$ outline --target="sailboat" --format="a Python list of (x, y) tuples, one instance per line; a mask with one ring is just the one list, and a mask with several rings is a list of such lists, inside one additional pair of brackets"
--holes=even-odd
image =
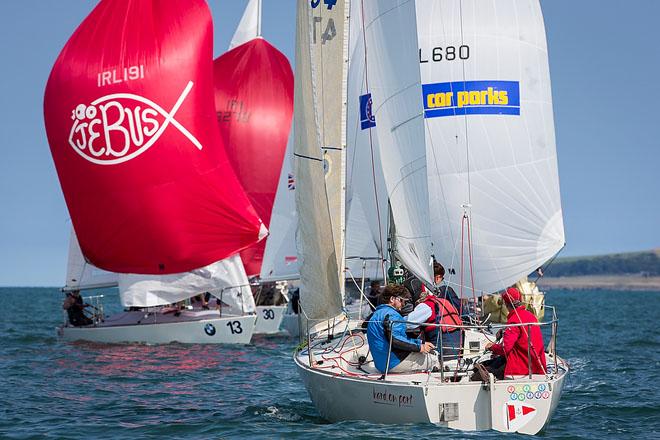
[[(67, 293), (75, 290), (97, 292), (101, 289), (118, 288), (120, 301), (126, 310), (109, 315), (105, 314), (106, 294), (88, 295), (83, 299), (92, 306), (91, 325), (76, 327), (66, 322), (56, 330), (63, 339), (69, 341), (82, 340), (109, 343), (135, 342), (152, 344), (178, 342), (182, 343), (245, 344), (250, 342), (255, 324), (255, 307), (245, 272), (237, 255), (210, 265), (202, 269), (179, 274), (165, 275), (144, 275), (115, 273), (102, 270), (85, 261), (73, 230), (70, 241), (66, 284), (62, 290)], [(191, 298), (191, 292), (208, 292), (212, 294), (209, 310), (186, 306), (180, 309), (168, 305)]]
[[(134, 309), (110, 318), (102, 316), (91, 325), (82, 327), (63, 326), (60, 332), (65, 339), (82, 339), (109, 342), (249, 342), (254, 329), (255, 313), (245, 271), (237, 254), (266, 236), (267, 231), (233, 172), (217, 129), (213, 100), (212, 25), (209, 9), (204, 1), (141, 2), (126, 4), (102, 0), (73, 34), (56, 61), (48, 81), (44, 99), (44, 116), (49, 143), (75, 232), (83, 262), (78, 266), (98, 268), (116, 274), (123, 305)], [(161, 307), (208, 291), (218, 297), (218, 310), (165, 312)], [(124, 29), (121, 39), (115, 38), (115, 29)]]
[[(269, 227), (293, 113), (293, 73), (286, 57), (261, 36), (261, 0), (250, 0), (232, 39), (228, 50), (214, 61), (215, 102), (220, 132), (226, 146), (229, 159), (252, 204), (265, 225)], [(252, 284), (258, 301), (256, 333), (271, 334), (278, 333), (286, 307), (286, 283), (269, 283), (259, 279), (267, 239), (263, 240), (241, 251), (241, 258), (249, 277), (253, 278)], [(272, 296), (280, 301), (269, 300)]]
[[(473, 363), (489, 358), (484, 342), (495, 337), (479, 322), (463, 326), (462, 356), (458, 359), (443, 359), (441, 370), (383, 374), (374, 367), (364, 333), (337, 329), (334, 324), (343, 320), (336, 259), (344, 244), (315, 239), (330, 230), (331, 220), (341, 223), (344, 213), (316, 191), (330, 191), (332, 182), (323, 176), (323, 146), (314, 135), (320, 119), (315, 116), (328, 103), (320, 95), (327, 81), (350, 85), (354, 72), (317, 77), (321, 64), (338, 66), (347, 60), (345, 28), (361, 28), (364, 47), (364, 76), (356, 75), (365, 85), (361, 96), (348, 96), (348, 104), (360, 106), (360, 121), (348, 120), (349, 130), (355, 123), (374, 133), (379, 155), (371, 155), (374, 165), (382, 169), (392, 224), (387, 233), (391, 255), (427, 285), (431, 287), (431, 254), (457, 274), (450, 280), (463, 297), (503, 289), (553, 256), (563, 242), (546, 45), (540, 6), (537, 0), (496, 1), (456, 0), (418, 1), (390, 0), (319, 3), (298, 1), (294, 131), (299, 188), (312, 187), (304, 194), (298, 190), (301, 266), (301, 309), (309, 321), (306, 344), (294, 353), (294, 361), (320, 416), (332, 421), (360, 419), (380, 423), (432, 423), (459, 430), (490, 430), (536, 434), (547, 426), (560, 398), (569, 366), (556, 353), (556, 314), (541, 327), (551, 332), (544, 373), (497, 380), (491, 374), (485, 382), (469, 381)], [(538, 198), (503, 210), (504, 203), (527, 191), (537, 191)], [(337, 34), (321, 43), (309, 36), (332, 21)], [(506, 186), (494, 177), (516, 177)], [(525, 219), (527, 228), (511, 218)]]

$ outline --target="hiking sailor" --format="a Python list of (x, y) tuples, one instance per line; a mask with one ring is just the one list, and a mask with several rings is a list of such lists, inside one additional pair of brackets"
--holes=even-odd
[[(409, 295), (404, 286), (390, 284), (385, 287), (381, 295), (381, 303), (371, 317), (367, 329), (367, 335), (369, 346), (376, 368), (381, 372), (404, 372), (416, 370), (429, 370), (435, 363), (435, 356), (426, 355), (436, 347), (432, 343), (410, 338), (406, 334), (406, 327), (403, 316), (398, 312), (405, 306), (405, 298)], [(391, 353), (389, 342), (391, 337), (392, 342)]]

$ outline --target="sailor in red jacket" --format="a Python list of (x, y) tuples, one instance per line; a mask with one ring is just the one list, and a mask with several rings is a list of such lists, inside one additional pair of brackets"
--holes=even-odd
[[(506, 363), (504, 370), (504, 376), (528, 375), (530, 364), (532, 374), (546, 374), (546, 366), (543, 339), (540, 327), (536, 325), (522, 326), (507, 327), (503, 334), (503, 340), (501, 344), (491, 343), (486, 344), (486, 350), (490, 350), (496, 355), (502, 356)], [(512, 287), (507, 289), (502, 298), (509, 311), (507, 324), (538, 323), (536, 317), (521, 304), (521, 295), (517, 288)], [(531, 334), (531, 343), (528, 347), (528, 333)], [(528, 362), (528, 352), (530, 356), (531, 362)]]

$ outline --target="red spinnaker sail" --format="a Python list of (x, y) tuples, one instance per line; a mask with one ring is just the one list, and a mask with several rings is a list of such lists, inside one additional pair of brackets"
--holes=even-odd
[(210, 13), (204, 0), (103, 0), (82, 23), (66, 44), (54, 65), (46, 87), (44, 102), (45, 125), (52, 154), (72, 221), (84, 255), (95, 266), (111, 271), (147, 274), (165, 274), (189, 271), (225, 258), (258, 241), (263, 225), (237, 179), (227, 156), (218, 130), (213, 99), (213, 33)]
[[(258, 214), (268, 227), (293, 115), (293, 74), (287, 58), (274, 47), (262, 38), (255, 38), (227, 52), (214, 61), (215, 91), (215, 102), (220, 131), (226, 146), (229, 158), (239, 179)], [(263, 258), (265, 240), (242, 251), (241, 256), (248, 276), (259, 274)]]

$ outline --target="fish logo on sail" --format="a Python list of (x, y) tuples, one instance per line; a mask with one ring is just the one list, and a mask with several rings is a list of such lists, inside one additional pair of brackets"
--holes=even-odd
[(519, 82), (515, 81), (459, 81), (455, 82), (434, 83), (422, 85), (422, 90), (424, 105), (424, 114), (425, 118), (461, 115), (486, 114), (513, 115), (520, 115), (520, 99)]
[(360, 111), (361, 129), (364, 130), (376, 126), (375, 117), (372, 111), (372, 105), (373, 105), (371, 93), (368, 93), (359, 97)]
[(137, 157), (151, 147), (162, 135), (170, 124), (178, 130), (199, 150), (203, 148), (201, 143), (174, 117), (192, 88), (194, 83), (190, 80), (187, 85), (169, 112), (154, 102), (141, 96), (129, 93), (117, 93), (104, 96), (93, 101), (90, 105), (80, 104), (72, 111), (71, 118), (74, 122), (69, 135), (69, 144), (77, 153), (90, 162), (101, 165), (112, 165), (122, 163)]

